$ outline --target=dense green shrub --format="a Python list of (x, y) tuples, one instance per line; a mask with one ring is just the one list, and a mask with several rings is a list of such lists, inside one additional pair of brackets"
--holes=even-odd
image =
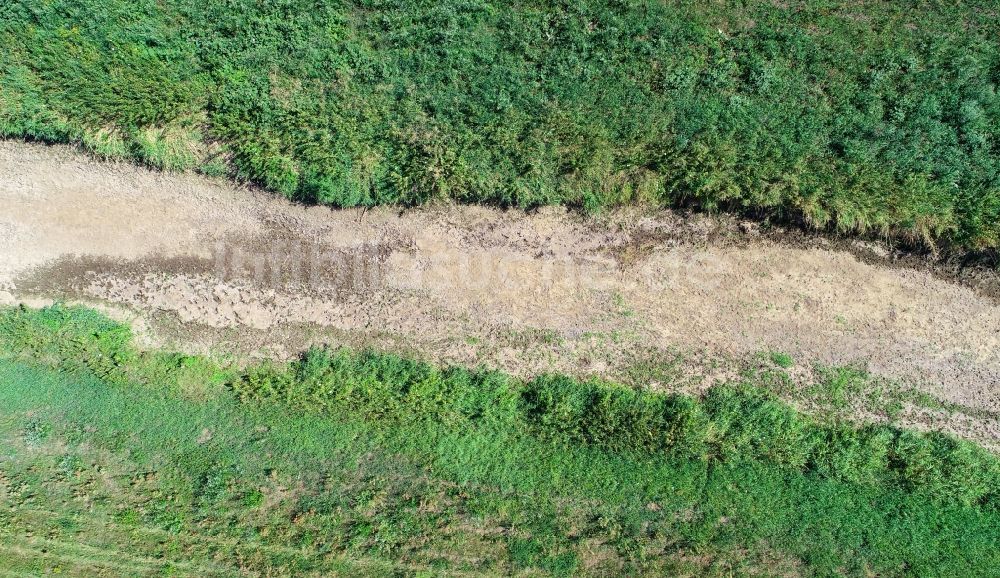
[(725, 462), (757, 461), (865, 485), (894, 485), (938, 499), (998, 508), (997, 493), (1000, 488), (1000, 460), (974, 445), (938, 433), (920, 434), (887, 426), (858, 426), (840, 423), (819, 423), (749, 383), (714, 387), (700, 401), (687, 396), (638, 391), (613, 384), (580, 381), (561, 375), (545, 375), (524, 383), (494, 372), (458, 369), (438, 370), (428, 365), (390, 355), (314, 349), (286, 368), (269, 364), (255, 367), (231, 384), (243, 401), (284, 401), (306, 410), (349, 414), (394, 421), (429, 420), (464, 427), (515, 427), (562, 445), (594, 445), (613, 451), (659, 453), (680, 458)]
[(310, 0), (250, 1), (13, 0), (0, 7), (0, 135), (80, 141), (103, 154), (133, 157), (164, 168), (193, 165), (209, 140), (227, 146), (234, 173), (297, 199), (339, 206), (424, 202), (436, 198), (521, 206), (560, 203), (591, 208), (633, 202), (729, 209), (790, 218), (846, 230), (871, 230), (979, 248), (1000, 246), (1000, 43), (1000, 22), (993, 1), (832, 3), (819, 0), (789, 2), (581, 1), (542, 0), (509, 4), (489, 1)]

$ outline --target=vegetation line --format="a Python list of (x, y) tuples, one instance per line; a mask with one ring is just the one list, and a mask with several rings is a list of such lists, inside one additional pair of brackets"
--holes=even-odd
[(305, 412), (336, 416), (346, 415), (395, 424), (434, 422), (456, 431), (523, 431), (561, 447), (589, 446), (611, 451), (706, 463), (760, 462), (799, 472), (872, 487), (893, 487), (938, 500), (1000, 511), (1000, 458), (974, 444), (938, 432), (919, 433), (884, 425), (862, 426), (842, 421), (820, 422), (796, 411), (747, 377), (743, 382), (714, 387), (701, 398), (633, 389), (611, 383), (578, 380), (560, 375), (544, 375), (524, 382), (501, 372), (450, 367), (441, 370), (428, 364), (372, 351), (311, 349), (299, 360), (283, 366), (267, 362), (241, 370), (219, 367), (202, 358), (162, 354), (140, 354), (131, 346), (129, 329), (82, 309), (57, 306), (40, 310), (17, 308), (0, 311), (0, 345), (35, 359), (55, 358), (64, 367), (83, 368), (110, 382), (162, 384), (178, 379), (173, 374), (194, 366), (234, 392), (239, 400), (267, 406), (277, 404)]
[(0, 136), (80, 143), (103, 156), (134, 159), (164, 169), (195, 169), (254, 181), (297, 200), (340, 206), (422, 203), (441, 198), (524, 207), (559, 203), (591, 209), (626, 203), (724, 208), (767, 217), (789, 218), (844, 231), (873, 231), (927, 243), (975, 249), (1000, 247), (1000, 63), (1000, 21), (993, 1), (832, 3), (816, 0), (787, 2), (587, 1), (494, 2), (490, 0), (432, 2), (316, 0), (203, 2), (194, 0), (12, 0), (0, 8)]
[[(551, 376), (523, 382), (498, 373), (434, 367), (381, 354), (315, 350), (296, 363), (242, 368), (200, 357), (134, 350), (127, 329), (88, 309), (57, 307), (40, 310), (10, 308), (0, 311), (0, 486), (0, 536), (42, 535), (53, 545), (51, 555), (0, 549), (0, 566), (33, 574), (57, 571), (79, 575), (101, 565), (98, 553), (126, 550), (161, 573), (185, 574), (188, 563), (221, 574), (297, 575), (427, 573), (431, 574), (632, 575), (723, 575), (784, 572), (799, 575), (989, 575), (999, 564), (1000, 512), (986, 487), (996, 489), (995, 459), (966, 443), (886, 429), (884, 438), (843, 425), (815, 424), (745, 384), (719, 390), (702, 399), (645, 394), (609, 384), (578, 382)], [(782, 448), (812, 440), (825, 447), (826, 470), (818, 467), (817, 449)], [(890, 449), (882, 451), (865, 439), (882, 439)], [(61, 556), (63, 543), (74, 545), (72, 558)]]

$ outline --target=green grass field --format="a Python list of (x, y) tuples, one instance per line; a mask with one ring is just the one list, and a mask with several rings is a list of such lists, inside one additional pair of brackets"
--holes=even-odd
[[(553, 374), (521, 378), (485, 368), (442, 367), (384, 352), (312, 348), (288, 364), (138, 350), (127, 327), (88, 309), (57, 305), (42, 309), (0, 307), (0, 576), (619, 576), (997, 576), (1000, 570), (1000, 455), (942, 432), (907, 429), (900, 414), (989, 413), (897, 386), (854, 367), (813, 367), (814, 382), (803, 388), (791, 377), (807, 363), (780, 351), (762, 351), (738, 379), (687, 395), (673, 360), (636, 355), (629, 383), (658, 383), (661, 391)], [(526, 208), (556, 204), (587, 212), (625, 205), (722, 210), (765, 221), (883, 236), (919, 247), (995, 254), (1000, 247), (1000, 16), (996, 1), (608, 0), (497, 2), (490, 0), (8, 0), (0, 3), (0, 137), (77, 144), (100, 157), (253, 182), (295, 201), (342, 207), (459, 202)], [(542, 329), (514, 339), (560, 339)], [(626, 317), (636, 313), (615, 293), (614, 305)]]
[(823, 0), (735, 2), (642, 1), (506, 2), (451, 0), (436, 2), (313, 0), (251, 1), (11, 0), (0, 8), (0, 136), (80, 143), (103, 156), (134, 159), (165, 169), (191, 169), (249, 179), (295, 199), (339, 206), (426, 202), (442, 198), (522, 207), (556, 203), (592, 209), (626, 203), (720, 208), (850, 231), (871, 231), (922, 242), (975, 250), (1000, 246), (1000, 43), (1000, 23), (995, 2), (980, 0), (837, 3)]
[(643, 393), (611, 384), (585, 383), (554, 376), (523, 382), (499, 373), (435, 368), (389, 355), (315, 350), (290, 365), (265, 364), (244, 368), (204, 358), (134, 350), (127, 329), (87, 310), (57, 307), (43, 310), (5, 309), (0, 319), (0, 567), (23, 574), (116, 575), (462, 575), (510, 573), (526, 575), (716, 575), (989, 576), (1000, 563), (1000, 460), (977, 447), (939, 435), (819, 421), (798, 413), (747, 383), (717, 390), (700, 399)]

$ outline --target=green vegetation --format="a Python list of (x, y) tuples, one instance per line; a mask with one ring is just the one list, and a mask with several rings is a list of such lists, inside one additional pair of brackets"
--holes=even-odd
[(841, 3), (813, 0), (782, 2), (588, 1), (552, 2), (334, 0), (228, 1), (14, 0), (0, 6), (0, 135), (79, 142), (100, 154), (137, 159), (162, 168), (194, 168), (250, 179), (299, 200), (343, 206), (423, 202), (436, 198), (519, 206), (559, 203), (590, 208), (633, 202), (729, 209), (851, 230), (870, 230), (970, 248), (1000, 247), (1000, 43), (1000, 21), (994, 1)]
[(370, 352), (312, 350), (295, 363), (242, 368), (198, 357), (134, 350), (127, 329), (89, 310), (58, 308), (0, 310), (0, 547), (0, 565), (24, 572), (98, 573), (233, 575), (239, 571), (271, 574), (423, 574), (520, 572), (535, 575), (638, 574), (951, 575), (990, 575), (1000, 562), (1000, 461), (988, 452), (944, 436), (813, 421), (745, 383), (714, 389), (701, 399), (640, 392), (609, 384), (547, 376), (525, 382), (495, 372), (446, 369)]
[(788, 354), (781, 352), (771, 352), (769, 357), (772, 362), (779, 367), (787, 369), (792, 367), (794, 364), (794, 359)]

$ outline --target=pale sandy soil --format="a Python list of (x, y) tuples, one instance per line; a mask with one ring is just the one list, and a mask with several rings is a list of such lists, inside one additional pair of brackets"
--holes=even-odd
[[(557, 208), (530, 213), (450, 206), (415, 209), (335, 210), (298, 206), (261, 192), (193, 175), (163, 174), (128, 165), (96, 161), (66, 148), (0, 141), (0, 301), (37, 303), (60, 298), (98, 304), (134, 323), (145, 343), (192, 350), (290, 356), (312, 343), (380, 346), (441, 362), (490, 365), (523, 375), (553, 370), (623, 379), (638, 365), (675, 354), (683, 360), (668, 371), (685, 373), (694, 387), (736, 376), (742, 360), (766, 350), (790, 353), (797, 362), (792, 371), (808, 378), (814, 364), (856, 364), (876, 375), (914, 385), (939, 398), (993, 415), (1000, 409), (1000, 305), (991, 297), (923, 270), (887, 266), (878, 261), (887, 250), (876, 244), (856, 244), (872, 254), (860, 260), (854, 252), (768, 240), (725, 218), (685, 217), (669, 212), (618, 211), (589, 219)], [(978, 436), (1000, 441), (996, 419), (987, 416), (973, 424)]]

